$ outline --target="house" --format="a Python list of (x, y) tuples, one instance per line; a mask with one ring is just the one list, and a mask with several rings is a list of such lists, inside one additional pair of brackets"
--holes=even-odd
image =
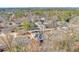
[(5, 26), (6, 26), (4, 30), (3, 30), (5, 33), (10, 32), (14, 32), (17, 26), (17, 24), (11, 21), (7, 22)]
[(37, 21), (36, 23), (35, 21), (35, 26), (36, 24), (38, 29), (39, 28), (41, 30), (45, 29), (46, 27), (41, 21)]
[(41, 17), (40, 20), (43, 25), (46, 20), (46, 18), (45, 17)]
[(24, 46), (25, 46), (31, 43), (31, 39), (28, 38), (28, 36), (18, 36), (13, 40), (14, 44), (14, 45), (19, 46), (17, 45)]
[(16, 27), (16, 23), (12, 22), (7, 22), (6, 26), (9, 27), (14, 27), (12, 26)]
[(5, 51), (6, 47), (4, 44), (0, 43), (0, 52), (1, 52)]
[(1, 16), (0, 17), (0, 23), (2, 23), (6, 22), (5, 18)]
[(74, 18), (70, 20), (69, 25), (69, 27), (73, 29), (78, 31), (79, 33), (79, 16), (78, 16), (74, 17)]
[(59, 25), (57, 25), (57, 21), (55, 20), (46, 20), (44, 23), (44, 24), (46, 27), (47, 28), (55, 28)]
[(5, 27), (6, 23), (6, 22), (4, 18), (0, 16), (0, 34)]

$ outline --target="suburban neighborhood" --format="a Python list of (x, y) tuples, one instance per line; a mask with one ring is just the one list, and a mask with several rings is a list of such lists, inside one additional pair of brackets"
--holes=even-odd
[(77, 8), (0, 8), (0, 52), (58, 52), (56, 51), (61, 52), (61, 51), (63, 52), (68, 51), (66, 52), (70, 51), (68, 52), (74, 52), (79, 51), (79, 9)]

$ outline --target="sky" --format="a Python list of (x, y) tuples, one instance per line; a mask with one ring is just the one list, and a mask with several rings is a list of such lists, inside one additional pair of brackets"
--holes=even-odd
[(0, 0), (0, 7), (79, 7), (79, 0)]

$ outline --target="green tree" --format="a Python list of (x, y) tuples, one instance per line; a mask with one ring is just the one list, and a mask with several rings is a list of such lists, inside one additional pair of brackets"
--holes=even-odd
[(16, 10), (15, 15), (17, 18), (24, 16), (24, 12), (21, 10)]
[(31, 29), (31, 23), (27, 21), (23, 21), (25, 22), (21, 22), (23, 23), (21, 24), (23, 28), (27, 30)]

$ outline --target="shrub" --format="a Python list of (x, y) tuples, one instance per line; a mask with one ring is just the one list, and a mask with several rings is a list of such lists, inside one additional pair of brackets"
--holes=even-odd
[(23, 21), (25, 22), (21, 22), (23, 23), (21, 24), (23, 28), (27, 30), (31, 29), (31, 23), (27, 21)]

